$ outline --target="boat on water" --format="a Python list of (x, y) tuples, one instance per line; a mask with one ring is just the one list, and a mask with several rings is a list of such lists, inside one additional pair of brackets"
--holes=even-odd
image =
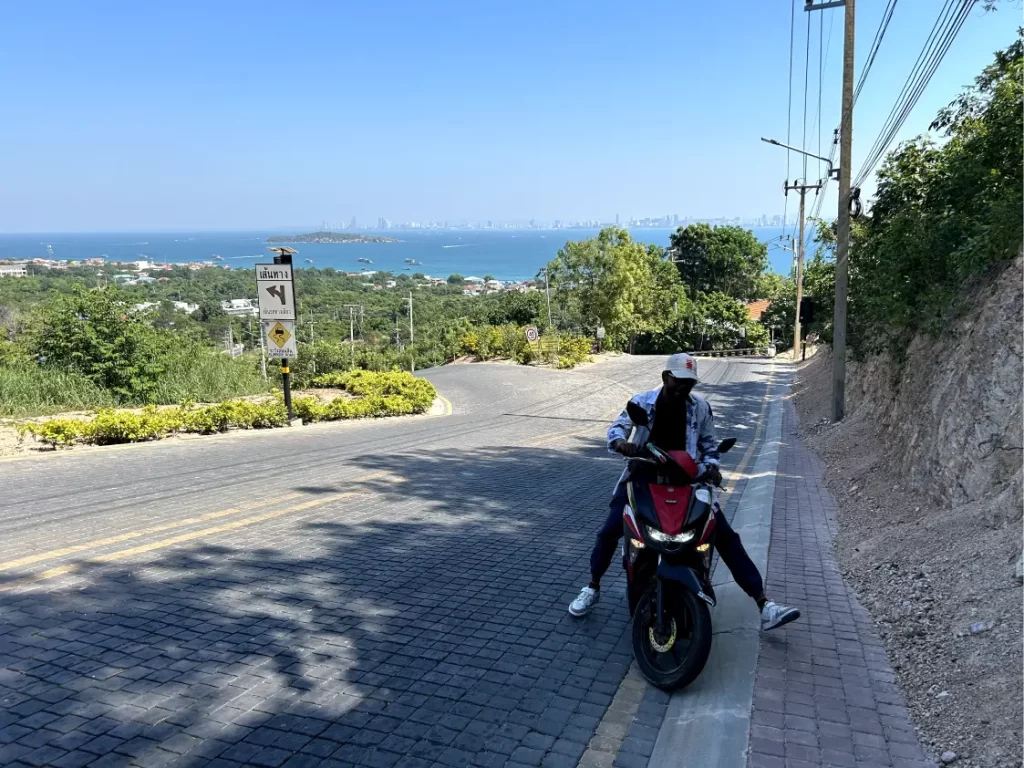
[(308, 258), (303, 261), (308, 264), (312, 264), (314, 263), (313, 259)]
[(370, 259), (361, 257), (357, 259), (357, 262), (369, 264), (370, 264), (374, 263)]
[(218, 254), (213, 254), (213, 259), (216, 261), (223, 261), (224, 257)]
[(405, 266), (404, 271), (411, 271), (411, 267), (406, 267)]

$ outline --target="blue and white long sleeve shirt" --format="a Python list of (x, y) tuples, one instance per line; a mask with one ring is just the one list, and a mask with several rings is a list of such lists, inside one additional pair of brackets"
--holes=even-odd
[[(698, 465), (701, 473), (712, 466), (718, 466), (720, 457), (717, 440), (715, 435), (714, 418), (710, 404), (701, 397), (691, 394), (687, 401), (687, 422), (686, 451)], [(661, 391), (660, 387), (653, 390), (640, 393), (632, 397), (631, 401), (643, 407), (648, 417), (648, 425), (644, 427), (633, 425), (625, 408), (607, 430), (607, 445), (610, 452), (615, 453), (610, 447), (618, 439), (641, 445), (647, 442), (656, 417), (656, 402)], [(619, 482), (627, 478), (628, 470), (623, 472)]]

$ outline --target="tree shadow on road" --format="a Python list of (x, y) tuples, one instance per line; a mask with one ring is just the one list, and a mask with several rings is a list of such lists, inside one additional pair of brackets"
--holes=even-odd
[[(233, 543), (191, 543), (140, 562), (119, 565), (77, 562), (85, 584), (0, 593), (0, 764), (75, 765), (230, 765), (314, 765), (332, 756), (349, 765), (502, 764), (517, 750), (553, 751), (571, 761), (582, 753), (631, 661), (620, 577), (610, 572), (605, 601), (586, 621), (571, 620), (564, 607), (585, 578), (590, 545), (621, 465), (604, 457), (603, 441), (569, 436), (569, 450), (514, 447), (363, 456), (355, 463), (388, 473), (360, 484), (369, 494), (326, 504), (303, 522), (280, 519), (244, 528)], [(314, 497), (335, 492), (332, 483), (298, 489)]]

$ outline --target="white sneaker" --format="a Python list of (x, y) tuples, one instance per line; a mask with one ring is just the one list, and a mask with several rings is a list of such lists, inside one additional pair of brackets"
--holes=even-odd
[(582, 617), (587, 615), (600, 600), (600, 592), (588, 586), (583, 588), (579, 595), (569, 606), (568, 611), (573, 617)]
[(761, 622), (762, 630), (770, 630), (784, 625), (800, 617), (800, 611), (795, 608), (778, 604), (772, 601), (768, 601), (761, 610)]

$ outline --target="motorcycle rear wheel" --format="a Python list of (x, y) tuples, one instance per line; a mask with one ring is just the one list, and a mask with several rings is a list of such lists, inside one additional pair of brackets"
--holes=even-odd
[(710, 652), (712, 637), (712, 626), (708, 605), (689, 590), (673, 584), (664, 584), (664, 605), (669, 632), (666, 637), (659, 637), (655, 632), (657, 586), (653, 585), (641, 596), (633, 615), (632, 638), (634, 657), (643, 676), (655, 686), (664, 690), (675, 690), (689, 685), (703, 670)]

